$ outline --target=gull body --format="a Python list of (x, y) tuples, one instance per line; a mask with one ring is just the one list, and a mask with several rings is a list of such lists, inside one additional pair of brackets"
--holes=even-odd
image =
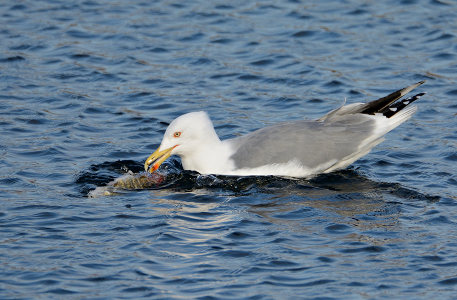
[(307, 177), (344, 168), (366, 154), (375, 146), (384, 140), (384, 135), (410, 118), (418, 108), (409, 105), (420, 97), (423, 92), (405, 100), (398, 100), (410, 91), (423, 83), (423, 81), (371, 102), (345, 105), (330, 112), (317, 120), (300, 120), (280, 123), (254, 131), (241, 137), (221, 141), (215, 131), (212, 123), (206, 112), (191, 112), (176, 118), (168, 127), (159, 148), (145, 161), (146, 171), (154, 172), (166, 158), (172, 155), (179, 155), (184, 169), (197, 171), (202, 174), (243, 175), (269, 175), (299, 177)]

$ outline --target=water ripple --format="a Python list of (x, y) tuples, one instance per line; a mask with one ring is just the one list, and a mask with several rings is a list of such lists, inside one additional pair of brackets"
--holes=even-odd
[[(71, 3), (63, 1), (19, 2), (1, 1), (2, 23), (0, 27), (0, 202), (0, 253), (3, 259), (0, 274), (0, 299), (60, 298), (263, 299), (290, 298), (330, 299), (387, 298), (454, 298), (457, 243), (451, 238), (456, 236), (456, 150), (456, 9), (452, 1), (405, 0), (398, 2), (327, 1), (306, 5), (293, 1), (273, 3), (241, 2), (227, 3), (130, 1), (126, 3), (95, 0)], [(144, 159), (157, 147), (168, 124), (183, 112), (207, 110), (220, 137), (229, 139), (276, 122), (318, 117), (346, 101), (352, 103), (373, 100), (399, 88), (427, 78), (418, 112), (371, 152), (348, 169), (308, 180), (268, 177), (205, 176), (183, 170), (179, 159), (172, 158), (159, 169), (164, 179), (140, 190), (113, 190), (111, 196), (88, 198), (89, 192), (105, 187), (128, 171), (142, 172)]]

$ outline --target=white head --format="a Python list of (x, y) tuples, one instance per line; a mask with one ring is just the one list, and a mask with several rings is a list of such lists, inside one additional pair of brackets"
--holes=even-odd
[[(178, 155), (184, 160), (195, 155), (204, 147), (210, 146), (216, 142), (221, 143), (214, 129), (213, 125), (206, 112), (201, 111), (199, 112), (193, 112), (185, 114), (175, 119), (168, 127), (165, 133), (160, 146), (145, 162), (145, 170), (147, 171), (154, 172), (160, 165), (167, 158), (171, 155)], [(151, 170), (148, 168), (152, 164)]]

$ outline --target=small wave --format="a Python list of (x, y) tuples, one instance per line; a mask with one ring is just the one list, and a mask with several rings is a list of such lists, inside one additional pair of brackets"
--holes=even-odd
[[(157, 177), (141, 183), (122, 185), (115, 183), (124, 181), (135, 174), (139, 175), (144, 172), (142, 163), (130, 160), (121, 160), (93, 165), (83, 172), (77, 177), (76, 182), (80, 187), (80, 192), (91, 197), (96, 197), (124, 193), (129, 190), (137, 190), (146, 189), (155, 190), (166, 189), (176, 191), (192, 191), (206, 189), (223, 192), (229, 192), (235, 195), (247, 195), (254, 193), (277, 194), (278, 192), (285, 196), (307, 195), (320, 198), (328, 196), (350, 194), (387, 193), (406, 200), (414, 199), (428, 201), (438, 201), (439, 197), (422, 193), (395, 183), (379, 182), (371, 180), (354, 170), (350, 169), (319, 175), (310, 179), (269, 176), (240, 176), (202, 175), (196, 172), (183, 170), (179, 159), (171, 158), (159, 168)], [(341, 230), (337, 225), (327, 228), (331, 231), (337, 232)]]

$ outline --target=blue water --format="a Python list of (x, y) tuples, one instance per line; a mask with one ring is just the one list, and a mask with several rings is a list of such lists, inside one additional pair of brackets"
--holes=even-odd
[[(62, 0), (0, 1), (0, 299), (193, 299), (454, 299), (457, 285), (457, 3), (450, 0), (362, 1), (216, 1), (66, 1)], [(117, 195), (89, 199), (88, 193), (130, 170), (139, 172), (146, 157), (158, 146), (167, 124), (184, 112), (207, 110), (221, 138), (230, 138), (279, 121), (318, 117), (343, 103), (373, 100), (420, 80), (428, 80), (417, 92), (428, 92), (418, 102), (419, 111), (411, 120), (387, 135), (387, 140), (346, 170), (305, 180), (264, 177), (239, 177), (203, 176), (183, 170), (177, 157), (162, 165), (168, 180), (154, 189), (123, 192)]]

